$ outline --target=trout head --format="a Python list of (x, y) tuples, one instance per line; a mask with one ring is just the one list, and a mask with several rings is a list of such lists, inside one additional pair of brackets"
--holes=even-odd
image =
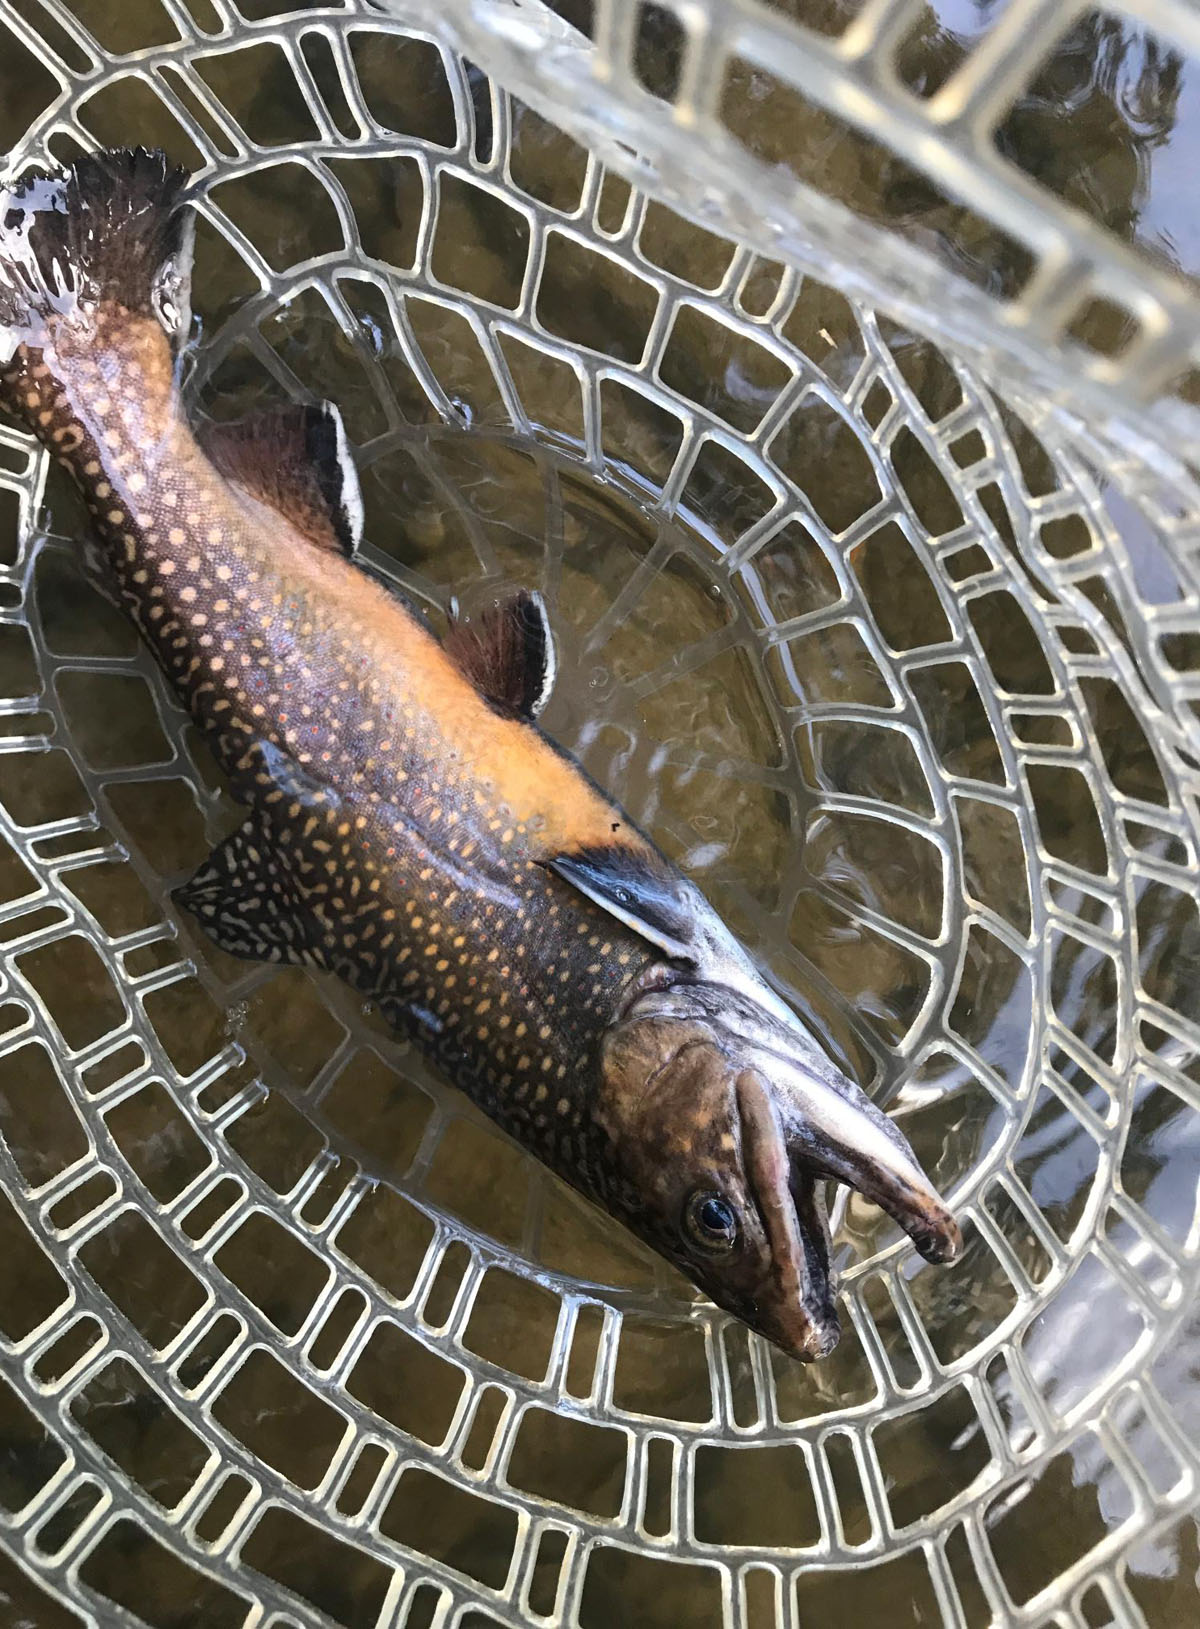
[[(626, 1221), (721, 1306), (795, 1357), (808, 1362), (829, 1354), (839, 1337), (824, 1190), (828, 1178), (851, 1185), (889, 1211), (928, 1260), (950, 1261), (962, 1247), (958, 1227), (927, 1181), (900, 1134), (853, 1082), (843, 1076), (795, 1020), (790, 1025), (729, 986), (678, 979), (637, 993), (603, 1039), (593, 1116), (607, 1143)], [(672, 970), (659, 968), (658, 978), (672, 979)]]
[(657, 952), (624, 991), (600, 1043), (590, 1108), (606, 1171), (606, 1203), (719, 1304), (798, 1359), (810, 1361), (828, 1354), (839, 1336), (823, 1187), (829, 1179), (848, 1185), (887, 1210), (930, 1261), (951, 1261), (961, 1250), (961, 1233), (894, 1125), (832, 1061), (786, 1003), (770, 988), (704, 897), (648, 845), (618, 844), (558, 857), (550, 864), (558, 876)]

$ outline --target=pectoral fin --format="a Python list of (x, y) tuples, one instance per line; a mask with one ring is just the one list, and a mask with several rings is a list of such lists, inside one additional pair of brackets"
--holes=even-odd
[(540, 714), (552, 690), (556, 665), (553, 635), (541, 594), (521, 589), (467, 617), (452, 617), (444, 648), (472, 684), (499, 710), (511, 716), (532, 720)]
[(189, 881), (172, 892), (177, 905), (194, 915), (219, 948), (232, 955), (254, 960), (322, 965), (312, 913), (305, 909), (293, 878), (256, 821), (251, 818), (218, 845)]
[(292, 405), (260, 412), (231, 424), (209, 424), (197, 435), (205, 452), (228, 481), (283, 516), (314, 545), (354, 556), (361, 541), (363, 511), (360, 487), (338, 408), (328, 402), (317, 405)]
[(652, 852), (622, 846), (605, 847), (554, 856), (544, 862), (548, 868), (634, 932), (673, 959), (691, 961), (695, 958), (696, 906), (689, 887)]

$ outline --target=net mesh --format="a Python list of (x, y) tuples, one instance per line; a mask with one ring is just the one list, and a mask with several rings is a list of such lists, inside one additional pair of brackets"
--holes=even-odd
[[(1200, 912), (1196, 906), (1200, 656), (1189, 406), (1172, 388), (1194, 358), (1196, 305), (1184, 278), (992, 158), (1005, 113), (1082, 12), (1017, 2), (942, 74), (903, 65), (918, 6), (832, 8), (797, 48), (794, 20), (750, 4), (620, 7), (327, 8), (0, 3), (12, 165), (118, 139), (161, 143), (199, 172), (198, 345), (186, 387), (197, 406), (228, 417), (278, 397), (338, 399), (364, 479), (369, 560), (430, 611), (514, 581), (543, 588), (564, 649), (548, 726), (697, 879), (775, 979), (892, 1111), (966, 1224), (967, 1259), (951, 1272), (924, 1267), (880, 1216), (853, 1201), (836, 1215), (845, 1336), (827, 1363), (805, 1370), (731, 1324), (490, 1129), (337, 985), (224, 958), (163, 902), (234, 820), (220, 777), (132, 634), (85, 573), (82, 516), (27, 435), (0, 425), (0, 1351), (2, 1588), (36, 1622), (268, 1625), (710, 1624), (739, 1629), (908, 1618), (922, 1624), (1180, 1625), (1195, 1612), (1197, 1156), (1200, 1151)], [(805, 114), (812, 142), (834, 133), (865, 193), (780, 176)], [(871, 214), (905, 176), (858, 142), (868, 135), (935, 185), (898, 223)], [(1188, 47), (1199, 25), (1190, 5), (1143, 4), (1145, 26)], [(1102, 356), (1069, 332), (1086, 299), (1112, 302), (1125, 347), (1097, 317)]]

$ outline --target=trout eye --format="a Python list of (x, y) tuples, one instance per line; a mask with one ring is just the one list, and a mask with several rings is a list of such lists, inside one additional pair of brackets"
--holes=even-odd
[(706, 1252), (720, 1254), (731, 1250), (737, 1242), (739, 1230), (737, 1215), (732, 1205), (719, 1193), (709, 1190), (695, 1190), (685, 1203), (684, 1224), (689, 1237)]

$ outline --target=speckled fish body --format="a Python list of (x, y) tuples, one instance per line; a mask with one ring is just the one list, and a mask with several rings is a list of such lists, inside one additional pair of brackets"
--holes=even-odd
[(763, 982), (703, 900), (534, 724), (552, 649), (539, 604), (522, 595), (440, 643), (397, 595), (353, 564), (360, 519), (353, 467), (333, 408), (283, 409), (249, 424), (198, 431), (185, 419), (176, 386), (176, 348), (186, 325), (186, 212), (177, 207), (184, 178), (154, 154), (106, 154), (9, 196), (0, 223), (0, 402), (17, 411), (80, 482), (121, 599), (228, 774), (247, 819), (177, 896), (227, 951), (334, 970), (419, 1041), (478, 1105), (553, 1168), (668, 1254), (717, 1299), (801, 1357), (821, 1356), (836, 1335), (818, 1179), (848, 1180), (885, 1204), (931, 1257), (953, 1254), (957, 1232), (893, 1127), (836, 1069)]
[[(542, 736), (491, 706), (399, 597), (344, 558), (332, 535), (322, 544), (219, 468), (219, 431), (205, 450), (179, 411), (170, 344), (157, 320), (114, 307), (97, 312), (81, 345), (66, 325), (14, 387), (25, 410), (79, 479), (125, 606), (212, 746), (251, 819), (187, 893), (188, 902), (229, 948), (275, 959), (295, 958), (332, 969), (382, 1005), (391, 1019), (417, 1028), (472, 1097), (556, 1164), (579, 1158), (580, 1107), (563, 1082), (594, 1044), (623, 987), (651, 960), (654, 951), (536, 862), (570, 848), (607, 843), (629, 832), (622, 818)], [(278, 942), (265, 936), (258, 898), (277, 927)]]

